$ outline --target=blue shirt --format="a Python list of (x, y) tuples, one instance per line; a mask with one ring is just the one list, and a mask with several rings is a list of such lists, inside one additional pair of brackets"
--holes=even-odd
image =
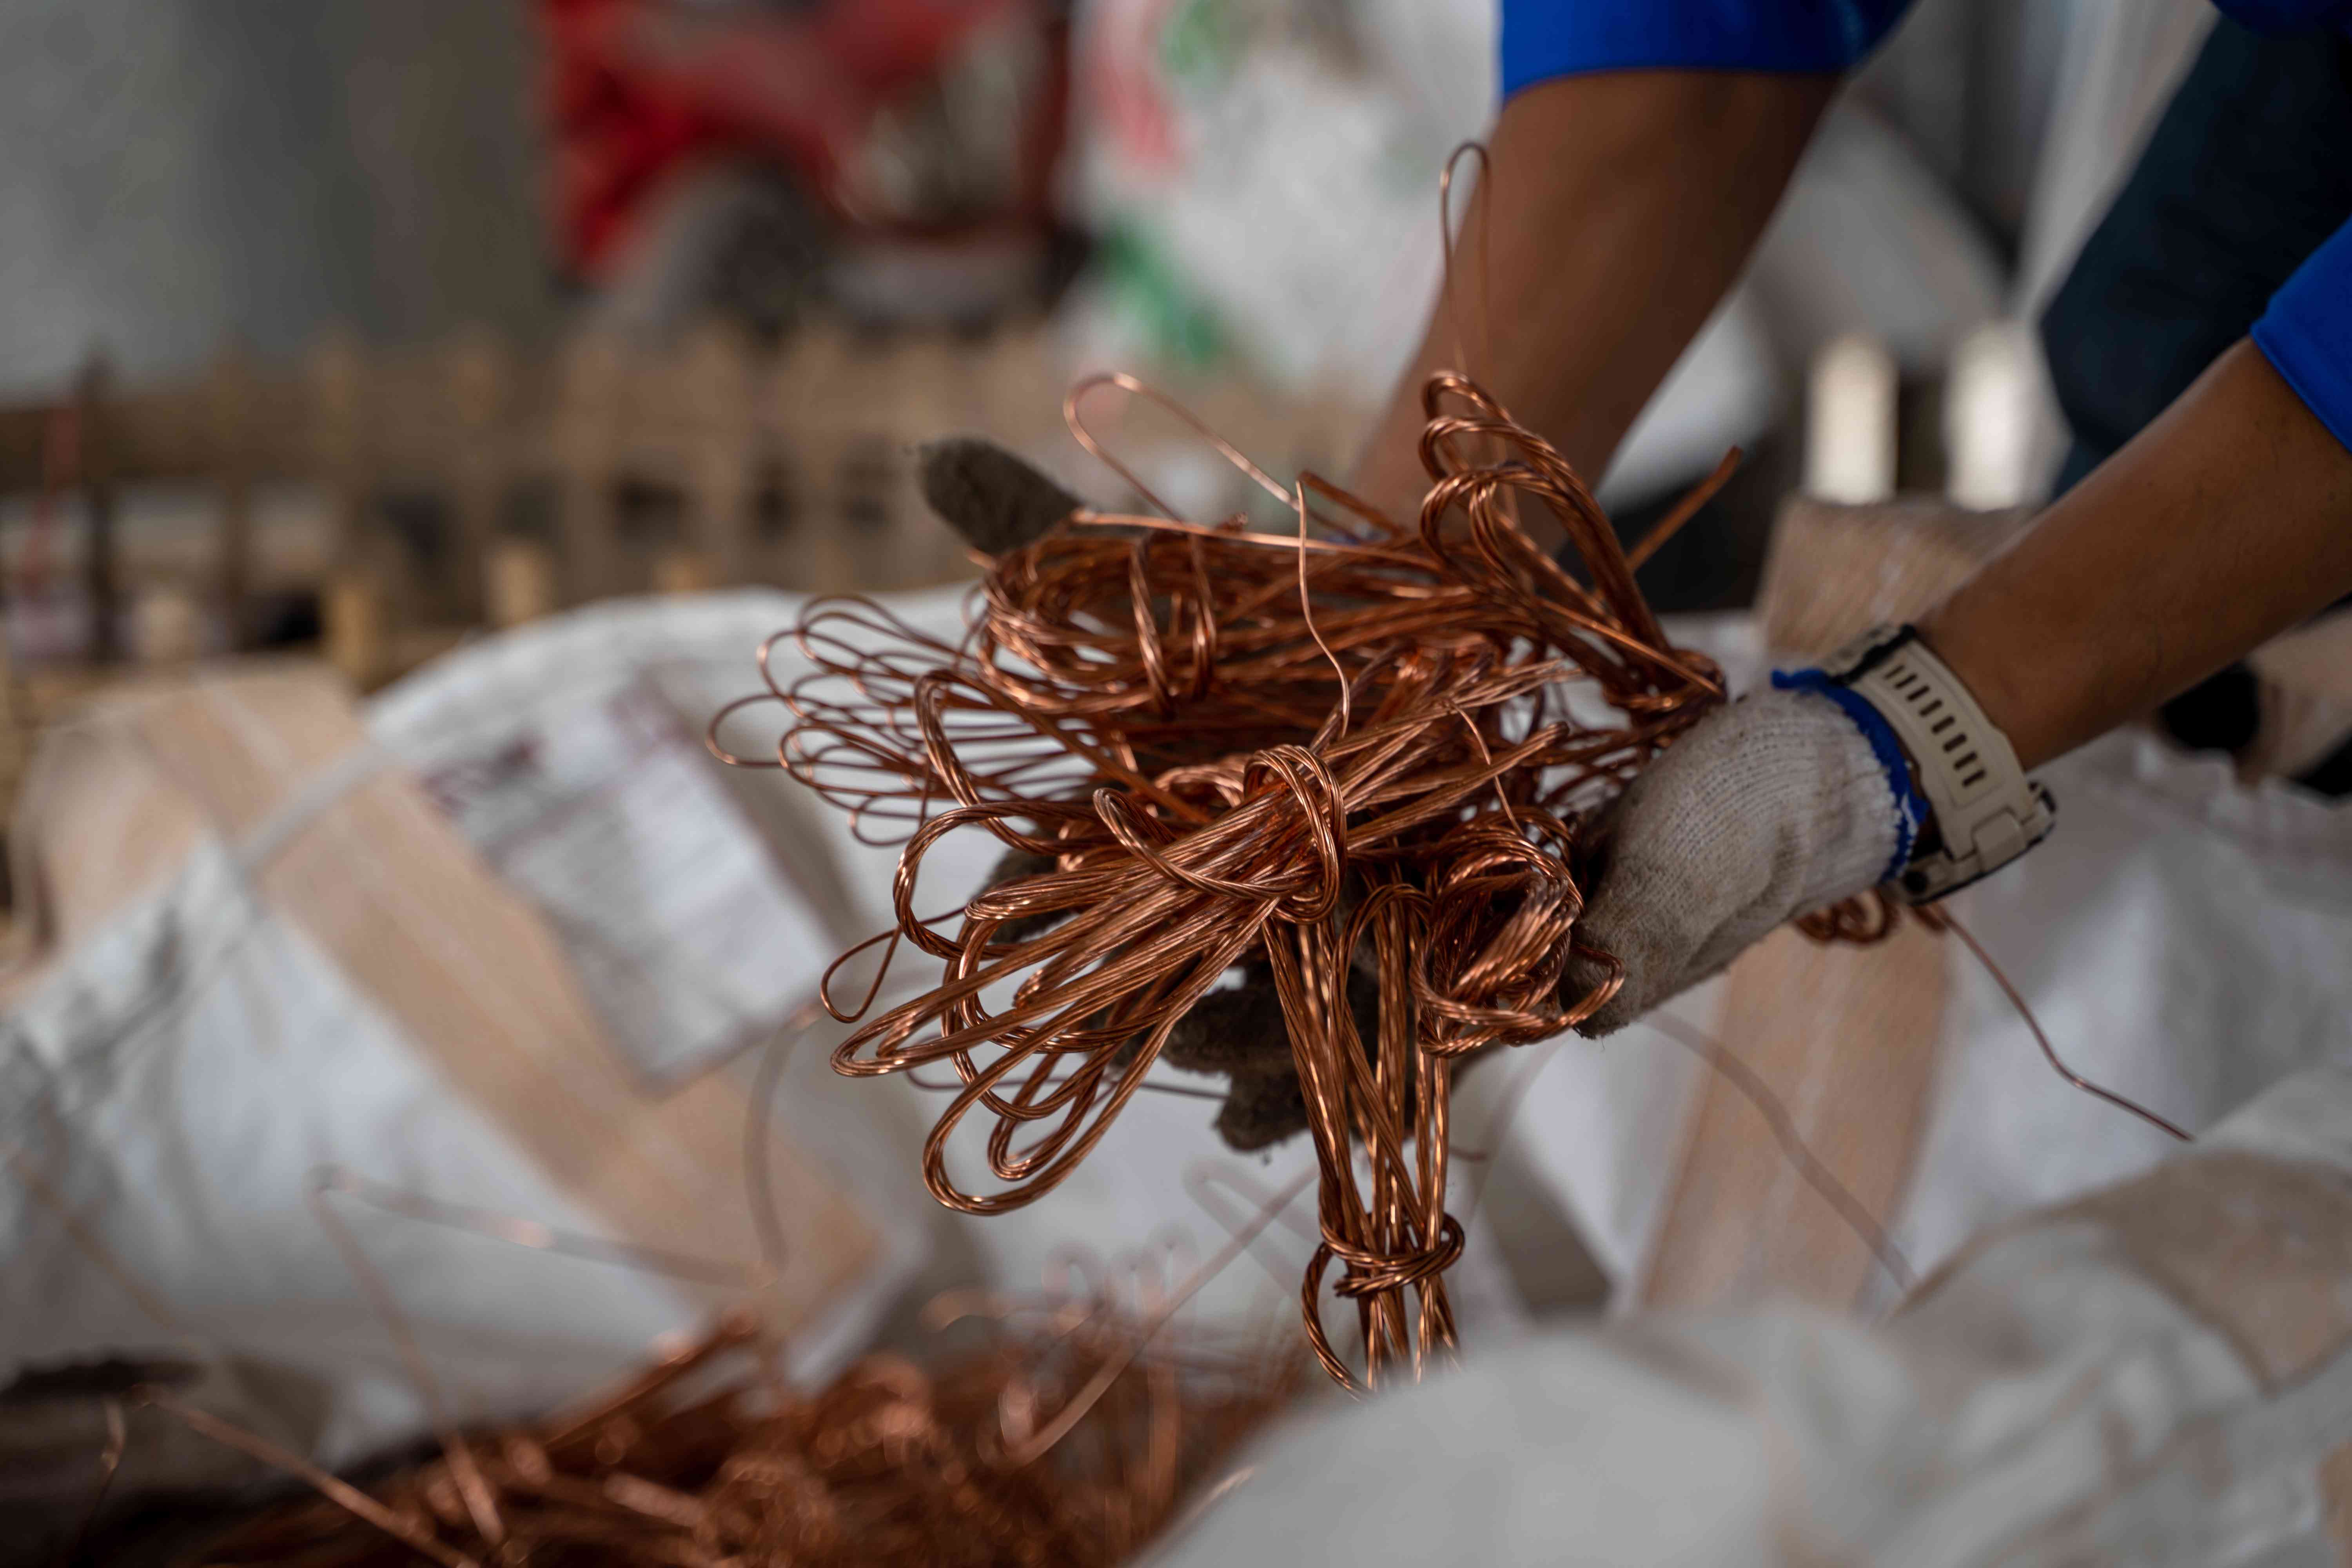
[[(1543, 79), (1606, 70), (1656, 68), (1835, 73), (1852, 68), (1895, 26), (1910, 0), (1502, 0), (1502, 85), (1506, 96)], [(2250, 334), (2260, 351), (2336, 437), (2352, 450), (2352, 221), (2310, 256), (2274, 296)], [(2249, 28), (2275, 33), (2330, 27), (2352, 31), (2352, 0), (2217, 0), (2218, 8)]]

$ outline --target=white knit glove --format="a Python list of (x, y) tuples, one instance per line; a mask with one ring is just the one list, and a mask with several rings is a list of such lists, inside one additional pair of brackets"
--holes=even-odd
[[(1728, 964), (1740, 952), (1793, 916), (1872, 887), (1887, 876), (1901, 834), (1901, 808), (1885, 769), (1856, 721), (1829, 698), (1810, 690), (1772, 690), (1749, 697), (1703, 720), (1636, 778), (1599, 823), (1594, 882), (1579, 938), (1617, 957), (1626, 969), (1622, 988), (1580, 1028), (1588, 1035), (1608, 1034)], [(1603, 972), (1578, 963), (1570, 978), (1588, 982)]]

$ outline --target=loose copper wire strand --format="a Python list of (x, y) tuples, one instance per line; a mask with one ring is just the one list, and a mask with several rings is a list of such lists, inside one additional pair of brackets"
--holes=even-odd
[[(815, 1004), (809, 1004), (778, 1028), (763, 1047), (748, 1100), (743, 1141), (746, 1194), (766, 1279), (782, 1279), (789, 1251), (782, 1207), (776, 1192), (772, 1154), (775, 1098), (793, 1049), (806, 1026), (814, 1021)], [(878, 993), (882, 976), (877, 973), (875, 989)]]
[(1087, 394), (1102, 386), (1112, 386), (1151, 402), (1177, 418), (1276, 500), (1287, 505), (1291, 498), (1290, 488), (1283, 485), (1177, 402), (1128, 373), (1111, 372), (1088, 374), (1074, 384), (1064, 398), (1064, 420), (1082, 447), (1092, 456), (1119, 476), (1138, 495), (1171, 519), (1175, 511), (1096, 437), (1082, 417), (1082, 404)]
[(423, 1224), (484, 1237), (516, 1247), (636, 1268), (704, 1285), (748, 1289), (755, 1272), (737, 1263), (698, 1258), (639, 1244), (624, 1243), (567, 1231), (491, 1209), (452, 1202), (374, 1181), (341, 1165), (320, 1166), (319, 1178), (339, 1194), (376, 1210)]
[(1736, 446), (1728, 450), (1710, 475), (1680, 500), (1628, 552), (1627, 564), (1637, 572), (1721, 490), (1736, 471), (1745, 454)]
[(475, 1529), (493, 1550), (504, 1542), (507, 1533), (494, 1491), (483, 1476), (479, 1463), (449, 1412), (444, 1394), (386, 1278), (377, 1269), (327, 1200), (339, 1190), (331, 1167), (313, 1171), (306, 1196), (317, 1223), (326, 1232), (392, 1340), (426, 1410), (459, 1496)]
[(1784, 1104), (1755, 1070), (1720, 1043), (1663, 1008), (1644, 1015), (1643, 1022), (1690, 1051), (1733, 1086), (1765, 1122), (1786, 1159), (1858, 1237), (1899, 1291), (1907, 1293), (1916, 1282), (1916, 1271), (1874, 1215), (1812, 1151)]
[(108, 1437), (100, 1457), (98, 1478), (73, 1536), (56, 1559), (58, 1568), (69, 1568), (80, 1562), (99, 1521), (128, 1444), (128, 1428), (121, 1399), (110, 1395), (102, 1401)]
[(268, 1466), (302, 1479), (337, 1507), (442, 1568), (482, 1568), (478, 1559), (446, 1547), (415, 1522), (388, 1509), (369, 1495), (283, 1447), (184, 1402), (163, 1388), (147, 1386), (137, 1392), (139, 1401), (163, 1411), (197, 1433)]
[[(1492, 161), (1484, 143), (1472, 140), (1456, 145), (1440, 172), (1438, 196), (1444, 296), (1457, 363), (1472, 374), (1492, 371), (1492, 340), (1488, 297), (1486, 289), (1489, 226), (1486, 216), (1492, 205), (1481, 195), (1492, 174)], [(1478, 163), (1480, 189), (1473, 192), (1478, 213), (1478, 262), (1471, 275), (1477, 296), (1475, 316), (1478, 353), (1475, 360), (1467, 353), (1454, 299), (1454, 228), (1452, 219), (1452, 197), (1457, 166), (1465, 156), (1475, 156)]]
[(10, 1144), (0, 1154), (20, 1184), (58, 1221), (74, 1249), (108, 1277), (142, 1312), (161, 1330), (188, 1344), (201, 1344), (201, 1340), (83, 1221), (65, 1197), (35, 1165), (23, 1148)]
[(2080, 1090), (2118, 1107), (2183, 1142), (2194, 1142), (2191, 1133), (2147, 1107), (2074, 1073), (2058, 1056), (2033, 1012), (2002, 968), (1995, 963), (1969, 929), (1948, 911), (1938, 911), (1939, 921), (1969, 948), (2023, 1019), (2046, 1061), (2056, 1073)]
[(1255, 1218), (1234, 1231), (1225, 1247), (1198, 1268), (1185, 1283), (1163, 1301), (1152, 1304), (1133, 1328), (1130, 1347), (1108, 1357), (1066, 1408), (1004, 1455), (1008, 1462), (1017, 1467), (1033, 1463), (1066, 1437), (1129, 1367), (1175, 1313), (1244, 1251), (1293, 1198), (1304, 1191), (1313, 1173), (1307, 1172), (1276, 1195)]
[(1870, 945), (1890, 939), (1906, 914), (1919, 925), (1938, 934), (1948, 931), (1961, 941), (2022, 1020), (2052, 1070), (2075, 1089), (2124, 1110), (2183, 1142), (2194, 1142), (2193, 1134), (2147, 1107), (2075, 1073), (2060, 1058), (2036, 1015), (2005, 971), (1945, 904), (1909, 906), (1898, 903), (1884, 890), (1874, 889), (1802, 915), (1790, 923), (1815, 942)]

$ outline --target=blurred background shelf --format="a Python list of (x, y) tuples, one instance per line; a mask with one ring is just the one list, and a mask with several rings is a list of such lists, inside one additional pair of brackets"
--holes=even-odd
[[(226, 358), (194, 379), (116, 392), (100, 369), (82, 375), (70, 400), (0, 405), (0, 557), (18, 664), (152, 662), (317, 641), (353, 681), (373, 686), (475, 627), (510, 626), (555, 609), (617, 595), (761, 584), (810, 591), (891, 591), (974, 575), (961, 545), (921, 507), (912, 462), (918, 443), (949, 430), (983, 433), (1066, 472), (1078, 456), (1060, 421), (1066, 372), (1042, 328), (1010, 329), (982, 337), (866, 337), (814, 327), (772, 345), (716, 321), (664, 348), (589, 334), (533, 355), (477, 332), (415, 350), (373, 350), (331, 336), (290, 363)], [(1225, 379), (1192, 405), (1279, 467), (1326, 466), (1354, 415)], [(1118, 411), (1096, 410), (1096, 427), (1118, 433)]]

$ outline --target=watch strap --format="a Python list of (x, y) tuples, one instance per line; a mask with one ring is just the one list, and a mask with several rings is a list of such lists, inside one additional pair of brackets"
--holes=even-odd
[(1909, 903), (1937, 900), (2010, 862), (2046, 837), (2054, 824), (2054, 802), (2045, 788), (2027, 778), (2008, 739), (1987, 717), (1961, 680), (1907, 626), (1879, 626), (1848, 645), (1822, 667), (1827, 679), (1870, 704), (1899, 738), (1914, 766), (1912, 775), (1933, 814), (1940, 846), (1912, 857), (1885, 886)]

